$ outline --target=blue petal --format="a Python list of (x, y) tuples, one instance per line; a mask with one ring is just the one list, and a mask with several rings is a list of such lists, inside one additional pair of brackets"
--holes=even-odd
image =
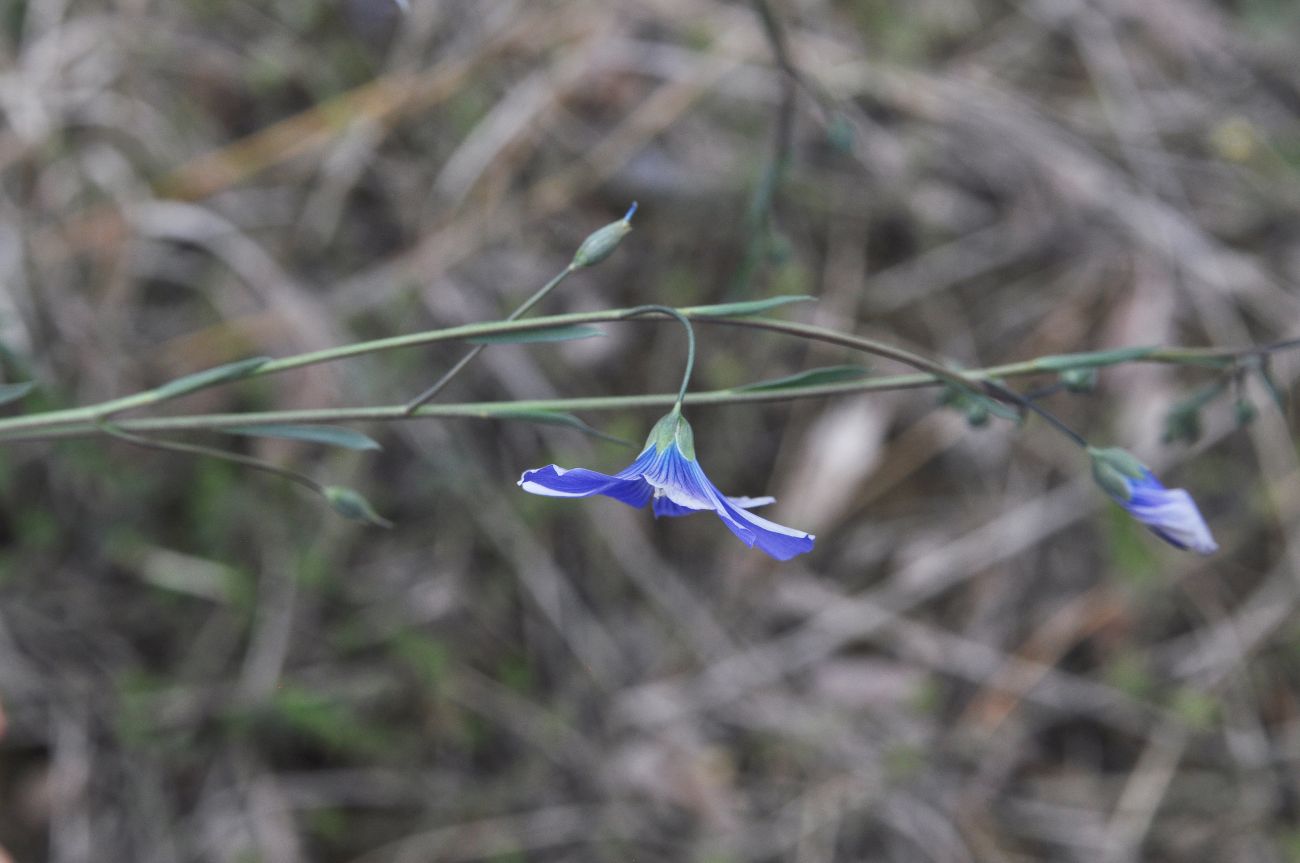
[(656, 517), (676, 517), (692, 514), (701, 510), (684, 506), (674, 502), (667, 497), (662, 495), (654, 498), (653, 503), (653, 512)]
[(815, 541), (812, 535), (777, 524), (747, 512), (747, 508), (773, 503), (773, 498), (727, 498), (709, 481), (696, 461), (687, 457), (673, 444), (660, 449), (650, 446), (628, 467), (612, 476), (585, 469), (566, 470), (553, 465), (524, 473), (518, 484), (528, 492), (557, 497), (583, 497), (599, 494), (609, 496), (636, 507), (644, 506), (653, 496), (655, 516), (679, 516), (706, 510), (715, 511), (730, 530), (745, 543), (783, 561), (811, 550)]
[(1194, 501), (1184, 489), (1167, 489), (1148, 470), (1143, 476), (1132, 481), (1129, 488), (1130, 498), (1118, 501), (1126, 510), (1158, 536), (1178, 548), (1189, 549), (1202, 554), (1211, 554), (1218, 548)]
[(598, 494), (608, 496), (637, 508), (645, 506), (653, 495), (653, 488), (640, 476), (642, 465), (653, 457), (653, 451), (647, 450), (628, 468), (614, 476), (608, 475), (582, 468), (566, 469), (551, 465), (540, 469), (528, 471), (523, 474), (518, 485), (526, 491), (540, 495), (560, 497), (585, 497)]
[[(688, 515), (702, 510), (681, 505), (662, 495), (654, 499), (653, 511), (656, 517), (667, 516), (681, 516)], [(754, 498), (748, 497), (728, 497), (724, 499), (733, 506), (742, 509), (747, 509), (766, 505), (776, 501), (771, 496)]]
[(779, 560), (786, 560), (812, 550), (815, 537), (805, 532), (783, 526), (760, 517), (730, 503), (707, 478), (697, 462), (691, 461), (685, 463), (693, 481), (693, 487), (706, 493), (715, 510), (729, 529), (746, 544), (759, 549)]

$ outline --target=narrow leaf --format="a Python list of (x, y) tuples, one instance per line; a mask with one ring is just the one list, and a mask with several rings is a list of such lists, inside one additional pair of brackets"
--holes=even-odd
[(0, 405), (4, 405), (22, 399), (34, 388), (35, 384), (31, 381), (8, 384), (0, 384)]
[(157, 388), (154, 392), (160, 398), (172, 398), (198, 390), (249, 376), (266, 363), (270, 361), (270, 357), (255, 357), (234, 362), (181, 377)]
[(584, 325), (569, 325), (517, 332), (489, 334), (469, 339), (473, 344), (497, 344), (520, 343), (555, 342), (582, 339), (605, 335), (602, 331), (595, 327)]
[(386, 528), (393, 528), (393, 523), (379, 515), (365, 498), (357, 492), (349, 488), (338, 486), (328, 486), (322, 492), (332, 508), (339, 514), (351, 520), (364, 522)]
[(594, 437), (623, 445), (631, 446), (632, 442), (608, 434), (592, 426), (573, 414), (546, 410), (510, 410), (490, 413), (491, 418), (517, 420), (546, 424), (567, 426)]
[(737, 392), (764, 391), (815, 386), (860, 378), (868, 374), (870, 369), (855, 365), (838, 365), (809, 370), (789, 376), (746, 384), (731, 388)]
[(1020, 412), (1013, 407), (1000, 400), (987, 396), (980, 395), (979, 398), (981, 402), (988, 411), (995, 416), (1004, 419), (1018, 422), (1023, 418)]
[(680, 310), (690, 318), (731, 317), (742, 317), (756, 315), (777, 307), (795, 303), (815, 301), (815, 297), (804, 295), (782, 295), (759, 300), (692, 307)]
[(1154, 352), (1157, 348), (1150, 346), (1139, 346), (1103, 351), (1073, 354), (1044, 356), (1034, 361), (1034, 367), (1044, 371), (1055, 371), (1111, 365), (1143, 358)]
[(230, 434), (288, 439), (323, 444), (361, 451), (383, 449), (379, 443), (366, 435), (348, 428), (324, 425), (298, 425), (276, 424), (229, 427), (224, 427), (217, 430)]

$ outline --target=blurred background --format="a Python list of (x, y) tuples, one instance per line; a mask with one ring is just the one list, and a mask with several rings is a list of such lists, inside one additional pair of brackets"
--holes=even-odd
[[(343, 521), (295, 486), (220, 463), (100, 441), (8, 445), (0, 458), (0, 859), (19, 861), (848, 861), (1300, 861), (1300, 497), (1295, 418), (1251, 378), (1201, 411), (1198, 433), (1162, 443), (1168, 411), (1212, 379), (1209, 372), (1138, 365), (1105, 371), (1093, 395), (1056, 395), (1045, 402), (1099, 444), (1126, 446), (1196, 497), (1222, 548), (1205, 559), (1164, 546), (1094, 489), (1078, 450), (1037, 421), (972, 428), (929, 390), (691, 411), (701, 462), (728, 493), (778, 496), (767, 517), (818, 534), (815, 552), (782, 565), (744, 547), (711, 515), (660, 521), (609, 500), (552, 501), (518, 491), (519, 472), (552, 462), (616, 471), (636, 452), (547, 425), (424, 420), (363, 429), (385, 443), (382, 454), (335, 453), (299, 443), (245, 440), (226, 445), (362, 491), (397, 525), (388, 532)], [(388, 0), (0, 0), (0, 331), (5, 379), (40, 383), (22, 410), (92, 403), (251, 354), (277, 355), (502, 316), (565, 265), (582, 238), (639, 200), (635, 229), (611, 259), (568, 280), (541, 313), (810, 293), (820, 300), (780, 314), (885, 339), (971, 366), (1132, 344), (1242, 345), (1300, 334), (1300, 8), (1291, 0), (549, 0), (412, 0), (408, 15)], [(684, 348), (677, 328), (631, 323), (577, 344), (492, 347), (441, 396), (443, 402), (673, 391)], [(173, 409), (197, 412), (398, 403), (429, 385), (464, 349), (448, 345), (373, 356), (195, 394)], [(727, 386), (861, 358), (771, 334), (702, 327), (697, 389)], [(583, 415), (599, 428), (639, 442), (660, 411)], [(1273, 377), (1293, 400), (1300, 361), (1278, 355)]]

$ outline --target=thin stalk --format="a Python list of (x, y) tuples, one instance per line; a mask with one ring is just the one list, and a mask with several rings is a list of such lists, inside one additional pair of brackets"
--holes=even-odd
[[(630, 223), (638, 208), (637, 202), (633, 201), (621, 220), (607, 225), (588, 236), (575, 254), (568, 266), (511, 313), (505, 320), (513, 321), (521, 317), (535, 306), (573, 272), (598, 263), (614, 251), (623, 237), (631, 230)], [(408, 415), (424, 404), (430, 401), (466, 366), (484, 350), (485, 345), (479, 345), (472, 349), (431, 386), (406, 404)]]
[(675, 404), (673, 409), (679, 412), (686, 395), (695, 362), (696, 352), (696, 337), (691, 323), (687, 317), (676, 309), (660, 305), (651, 304), (635, 308), (626, 313), (623, 317), (632, 318), (651, 313), (659, 313), (673, 317), (681, 323), (686, 330), (687, 338), (687, 357), (684, 372)]
[[(417, 396), (407, 402), (405, 406), (407, 415), (414, 413), (419, 407), (435, 398), (457, 374), (479, 355), (487, 345), (480, 344), (471, 349), (432, 385)], [(536, 305), (578, 268), (575, 263), (570, 263), (566, 268), (554, 277), (505, 318), (506, 322), (514, 321), (526, 313)]]
[(921, 355), (872, 339), (843, 333), (820, 326), (760, 318), (742, 318), (732, 319), (718, 318), (711, 321), (719, 324), (769, 330), (850, 348), (867, 353), (891, 359), (925, 372), (960, 389), (979, 392), (977, 384), (963, 372), (956, 371)]
[(1087, 449), (1089, 445), (1084, 437), (1045, 408), (1005, 386), (992, 380), (986, 380), (982, 382), (986, 391), (1004, 401), (1008, 401), (1033, 412), (1049, 423), (1049, 425), (1082, 448)]
[[(521, 413), (550, 412), (597, 412), (649, 408), (670, 408), (677, 403), (679, 392), (628, 396), (605, 396), (512, 401), (435, 404), (422, 406), (413, 416), (406, 414), (404, 405), (293, 410), (118, 419), (114, 424), (119, 428), (138, 432), (167, 433), (194, 431), (216, 431), (235, 424), (240, 426), (322, 424), (356, 422), (381, 422), (435, 418), (485, 419), (516, 418)], [(930, 386), (939, 383), (932, 375), (909, 374), (847, 382), (765, 391), (718, 390), (688, 393), (682, 403), (687, 406), (778, 402)], [(99, 431), (93, 421), (47, 429), (24, 429), (13, 432), (0, 431), (0, 443), (5, 443), (92, 436)]]
[(326, 496), (326, 488), (304, 474), (251, 457), (205, 446), (167, 440), (160, 440), (142, 436), (126, 430), (115, 424), (99, 420), (94, 427), (105, 434), (143, 448), (214, 458), (280, 476), (301, 485), (322, 496)]
[[(626, 318), (627, 308), (540, 317), (527, 320), (485, 322), (378, 339), (291, 356), (267, 362), (246, 377), (257, 377), (363, 355), (446, 341), (588, 323), (614, 322)], [(1032, 359), (985, 369), (984, 373), (1003, 378), (1037, 374), (1055, 374), (1068, 367), (1103, 367), (1133, 362), (1222, 366), (1247, 356), (1263, 356), (1300, 346), (1300, 339), (1290, 339), (1265, 345), (1234, 349), (1218, 348), (1151, 347), (1130, 351), (1085, 352)], [(757, 317), (717, 317), (711, 305), (677, 308), (682, 315), (698, 322), (761, 329), (841, 345), (903, 362), (925, 370), (959, 387), (969, 388), (984, 376), (970, 369), (957, 373), (911, 352), (872, 340), (808, 325)], [(0, 440), (39, 437), (39, 432), (69, 426), (86, 426), (97, 418), (167, 401), (152, 390), (92, 405), (49, 412), (0, 418)], [(933, 383), (927, 376), (913, 386)]]

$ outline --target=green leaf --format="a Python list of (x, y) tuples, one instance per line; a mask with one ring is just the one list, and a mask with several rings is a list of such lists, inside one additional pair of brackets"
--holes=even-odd
[(366, 435), (348, 428), (325, 425), (301, 425), (273, 424), (219, 428), (221, 432), (238, 435), (267, 437), (297, 440), (334, 446), (361, 451), (383, 449), (379, 443)]
[(386, 528), (393, 528), (393, 523), (377, 514), (369, 502), (357, 492), (349, 488), (338, 486), (328, 486), (323, 491), (324, 496), (334, 510), (342, 516), (351, 520), (359, 521)]
[(35, 384), (31, 381), (8, 384), (0, 384), (0, 405), (4, 405), (22, 399), (34, 388)]
[(860, 378), (868, 374), (870, 369), (855, 365), (838, 365), (809, 370), (788, 376), (740, 385), (731, 389), (736, 392), (764, 391), (815, 386)]
[(954, 384), (947, 384), (941, 392), (938, 400), (940, 404), (965, 413), (969, 424), (974, 427), (984, 427), (993, 416), (1019, 423), (1023, 420), (1022, 415), (1012, 406), (1000, 400), (967, 387), (960, 387)]
[(1111, 365), (1143, 358), (1154, 352), (1156, 348), (1152, 346), (1139, 346), (1103, 351), (1073, 354), (1043, 356), (1034, 361), (1035, 368), (1044, 371), (1057, 371)]
[(1003, 419), (1015, 422), (1021, 421), (1022, 417), (1021, 413), (1014, 407), (998, 399), (991, 397), (982, 395), (978, 395), (978, 399), (982, 402), (985, 409), (993, 415)]
[(255, 357), (234, 362), (181, 377), (159, 387), (154, 392), (158, 398), (173, 398), (208, 387), (247, 377), (263, 365), (270, 361), (271, 357)]
[(605, 335), (600, 329), (585, 325), (571, 325), (544, 328), (526, 331), (489, 334), (468, 339), (473, 344), (498, 344), (521, 343), (554, 342), (583, 339)]
[(742, 317), (760, 314), (771, 309), (794, 303), (816, 301), (815, 297), (804, 295), (782, 295), (759, 300), (684, 308), (679, 311), (692, 318), (733, 317)]
[(608, 434), (592, 426), (573, 414), (546, 410), (511, 410), (507, 411), (492, 412), (489, 416), (495, 419), (517, 420), (570, 427), (593, 437), (628, 446), (634, 445), (630, 441)]

